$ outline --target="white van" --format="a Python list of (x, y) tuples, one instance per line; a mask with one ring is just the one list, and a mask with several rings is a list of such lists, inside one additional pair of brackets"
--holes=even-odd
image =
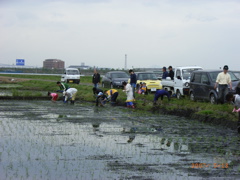
[(164, 90), (175, 93), (178, 99), (185, 95), (189, 95), (189, 91), (190, 89), (189, 87), (190, 79), (192, 72), (198, 70), (202, 70), (202, 67), (196, 66), (188, 66), (184, 67), (176, 67), (175, 69), (174, 76), (174, 80), (171, 80), (170, 76), (165, 79), (162, 79), (161, 83)]
[(80, 82), (80, 73), (78, 69), (76, 68), (66, 68), (63, 75), (61, 77), (61, 81), (67, 83), (74, 83), (79, 84)]

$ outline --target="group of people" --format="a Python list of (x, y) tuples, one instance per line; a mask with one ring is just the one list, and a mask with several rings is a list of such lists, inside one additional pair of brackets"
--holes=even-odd
[[(70, 87), (67, 83), (59, 82), (59, 81), (56, 83), (57, 85), (61, 89), (56, 91), (59, 92), (63, 94), (63, 102), (66, 103), (69, 101), (70, 101), (70, 104), (74, 104), (75, 102), (76, 95), (78, 91), (76, 88), (70, 88)], [(52, 102), (56, 102), (57, 98), (58, 100), (58, 95), (59, 94), (55, 93), (48, 92), (48, 96), (52, 97), (51, 100)]]
[(170, 79), (173, 80), (174, 78), (174, 72), (171, 65), (170, 67), (169, 65), (168, 70), (169, 70), (168, 72), (165, 66), (162, 68), (163, 74), (162, 75), (162, 79), (166, 79), (168, 77), (172, 78)]
[[(101, 105), (99, 106), (104, 106), (107, 101), (111, 98), (111, 104), (115, 104), (118, 96), (118, 92), (116, 89), (112, 89), (104, 91), (98, 88), (97, 83), (100, 83), (97, 81), (95, 81), (96, 77), (99, 77), (99, 75), (94, 74), (93, 77), (93, 85), (94, 85), (93, 89), (93, 93), (96, 98), (96, 106)], [(134, 102), (135, 100), (135, 95), (136, 89), (137, 79), (136, 75), (132, 69), (129, 70), (130, 78), (130, 82), (123, 82), (122, 84), (123, 88), (123, 92), (127, 93), (126, 94), (127, 99), (126, 100), (126, 106), (130, 108), (135, 108)], [(164, 96), (167, 96), (168, 100), (170, 100), (170, 95), (167, 91), (160, 89), (156, 91), (154, 98), (154, 103), (155, 105), (160, 97), (162, 101)], [(141, 82), (139, 88), (137, 92), (139, 94), (148, 94), (148, 92), (147, 87), (145, 82)]]
[[(228, 67), (226, 64), (223, 68), (223, 72), (219, 73), (216, 80), (215, 89), (218, 88), (218, 102), (222, 104), (226, 101), (231, 102), (235, 105), (233, 112), (240, 112), (240, 83), (236, 90), (236, 94), (228, 93), (228, 87), (232, 88), (231, 77), (228, 72)], [(104, 106), (107, 102), (111, 101), (111, 104), (115, 104), (119, 94), (117, 89), (111, 89), (103, 91), (102, 89), (98, 88), (100, 83), (100, 74), (94, 69), (94, 74), (92, 78), (93, 88), (93, 93), (96, 100), (96, 106), (101, 105), (99, 106)], [(129, 70), (130, 78), (130, 82), (122, 82), (123, 90), (126, 94), (126, 103), (127, 107), (135, 108), (134, 102), (135, 100), (135, 92), (137, 81), (136, 75), (132, 69)], [(60, 88), (59, 92), (63, 93), (63, 103), (67, 103), (69, 100), (71, 104), (74, 104), (76, 96), (78, 90), (75, 88), (70, 88), (68, 84), (58, 81), (57, 84)], [(160, 97), (162, 101), (164, 96), (168, 97), (169, 102), (171, 97), (169, 92), (162, 89), (158, 89), (155, 93), (154, 98), (154, 103), (155, 105)], [(168, 67), (169, 72), (166, 71), (166, 67), (163, 67), (163, 72), (162, 79), (166, 79), (167, 76), (173, 79), (174, 73), (171, 66)], [(148, 94), (146, 83), (142, 82), (139, 87), (136, 93), (143, 94)], [(51, 99), (54, 103), (58, 98), (58, 94), (54, 93), (48, 92), (48, 96), (50, 96), (53, 98)]]
[[(94, 70), (94, 73), (92, 78), (93, 88), (93, 94), (96, 99), (96, 106), (103, 106), (108, 102), (110, 101), (113, 106), (116, 102), (118, 95), (119, 95), (118, 90), (114, 89), (111, 89), (103, 91), (103, 90), (99, 88), (100, 80), (100, 74), (96, 71), (98, 70)], [(137, 78), (136, 75), (132, 69), (129, 70), (130, 78), (130, 83), (124, 82), (122, 83), (123, 89), (122, 91), (126, 93), (126, 103), (127, 107), (134, 108), (135, 108), (134, 102), (135, 100), (135, 91), (137, 82)], [(59, 92), (63, 94), (63, 103), (67, 103), (69, 100), (71, 104), (74, 104), (76, 96), (76, 95), (78, 91), (76, 88), (70, 88), (70, 86), (66, 83), (57, 81), (57, 85), (60, 89), (56, 91)], [(163, 96), (167, 96), (170, 101), (170, 95), (167, 91), (163, 90), (157, 90), (154, 97), (154, 102), (155, 104), (160, 96), (162, 101), (163, 97)], [(148, 94), (146, 83), (142, 82), (139, 88), (137, 93), (142, 94)], [(56, 93), (48, 92), (48, 96), (52, 97), (51, 98), (51, 101), (55, 102), (58, 98), (58, 94)]]

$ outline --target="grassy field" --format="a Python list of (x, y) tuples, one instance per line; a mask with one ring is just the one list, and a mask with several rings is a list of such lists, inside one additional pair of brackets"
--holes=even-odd
[[(182, 110), (186, 111), (191, 110), (195, 112), (195, 114), (200, 115), (222, 119), (226, 119), (232, 121), (237, 121), (238, 117), (236, 113), (232, 113), (233, 106), (228, 104), (220, 105), (213, 105), (208, 102), (194, 102), (189, 100), (189, 96), (181, 99), (172, 98), (170, 102), (165, 97), (163, 101), (154, 107), (159, 109), (163, 108), (169, 111)], [(13, 78), (26, 78), (31, 80), (20, 82), (10, 82), (13, 83), (17, 83), (20, 87), (11, 88), (13, 95), (19, 96), (20, 95), (28, 96), (26, 95), (32, 95), (31, 91), (44, 92), (36, 94), (40, 96), (43, 94), (47, 94), (48, 91), (53, 92), (59, 89), (55, 82), (60, 80), (60, 76), (49, 76), (41, 75), (43, 76), (35, 75), (3, 75), (8, 77), (10, 76)], [(70, 84), (70, 86), (78, 89), (77, 98), (84, 101), (94, 102), (94, 97), (93, 97), (91, 81), (91, 76), (82, 76), (80, 85), (74, 84)], [(154, 94), (144, 95), (136, 94), (136, 102), (137, 107), (136, 111), (140, 110), (140, 114), (142, 112), (151, 111), (153, 107), (153, 102)], [(125, 93), (123, 93), (121, 89), (119, 89), (118, 104), (124, 104), (126, 97)], [(28, 93), (21, 93), (18, 91), (28, 91)], [(81, 84), (81, 83), (85, 83), (85, 85)], [(87, 82), (90, 85), (86, 85)], [(103, 90), (107, 90), (105, 87)]]

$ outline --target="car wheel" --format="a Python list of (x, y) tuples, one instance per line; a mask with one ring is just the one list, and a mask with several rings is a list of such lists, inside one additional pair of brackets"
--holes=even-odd
[(178, 90), (176, 94), (178, 100), (179, 99), (181, 98), (181, 94), (179, 90)]
[(190, 95), (190, 100), (192, 101), (196, 101), (195, 97), (194, 96), (193, 92), (191, 92)]
[(102, 88), (106, 87), (105, 86), (103, 82), (102, 83)]
[(214, 94), (211, 94), (210, 96), (210, 100), (211, 104), (216, 104), (217, 102), (217, 100)]

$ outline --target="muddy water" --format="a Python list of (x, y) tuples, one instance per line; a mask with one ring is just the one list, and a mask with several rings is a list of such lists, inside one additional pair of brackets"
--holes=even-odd
[(140, 114), (124, 108), (107, 106), (103, 108), (99, 108), (95, 107), (91, 104), (76, 104), (73, 106), (60, 103), (62, 102), (53, 103), (46, 101), (1, 101), (0, 108), (0, 179), (59, 179), (82, 179), (86, 180), (95, 179), (203, 179), (240, 179), (240, 137), (236, 132), (220, 127), (212, 126), (174, 116), (152, 115)]

